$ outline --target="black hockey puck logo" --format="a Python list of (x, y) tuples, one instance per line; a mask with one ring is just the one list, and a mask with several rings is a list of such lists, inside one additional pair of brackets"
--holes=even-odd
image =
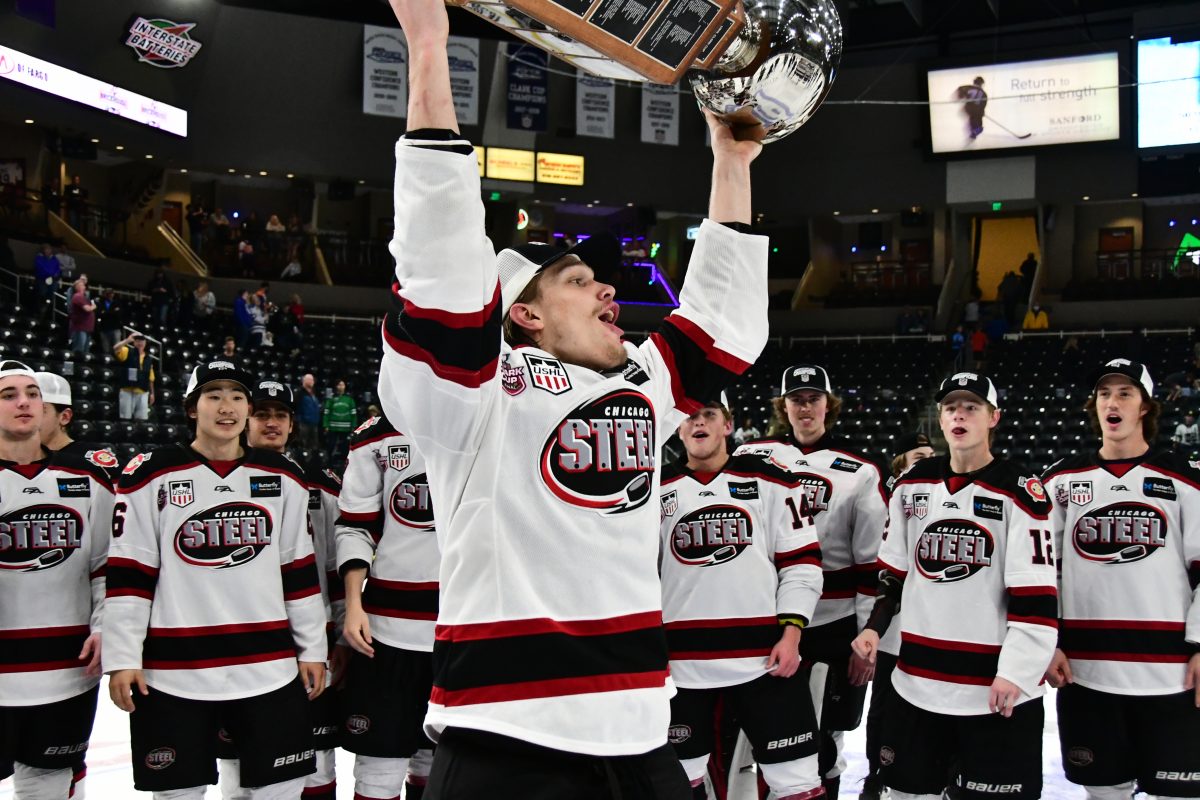
[(32, 505), (0, 516), (0, 570), (28, 572), (44, 570), (62, 563), (80, 547), (83, 524), (82, 516), (73, 508), (56, 505)]
[(369, 717), (362, 715), (352, 715), (346, 719), (345, 725), (347, 732), (353, 735), (359, 735), (365, 733), (369, 730), (371, 723)]
[(714, 505), (694, 511), (681, 518), (672, 528), (670, 547), (674, 558), (684, 565), (706, 567), (731, 561), (752, 544), (752, 520), (744, 509), (731, 505)]
[(651, 498), (657, 451), (654, 410), (646, 396), (634, 390), (621, 389), (588, 402), (569, 413), (553, 430), (543, 448), (540, 461), (540, 473), (544, 483), (555, 496), (568, 504), (606, 514), (622, 513), (642, 507)]
[(1151, 505), (1134, 502), (1124, 502), (1109, 505), (1089, 512), (1079, 517), (1072, 532), (1072, 542), (1077, 553), (1087, 560), (1110, 564), (1132, 563), (1146, 558), (1165, 545), (1168, 523), (1164, 513)]
[(170, 747), (159, 747), (151, 750), (145, 757), (145, 766), (152, 770), (161, 770), (172, 766), (176, 760), (176, 751)]
[(895, 761), (895, 752), (893, 748), (885, 745), (880, 748), (879, 757), (880, 764), (883, 766), (891, 766)]
[(271, 544), (272, 520), (267, 508), (247, 502), (231, 502), (197, 512), (183, 523), (176, 533), (174, 546), (177, 554), (188, 564), (222, 569), (237, 566), (251, 561), (264, 549)]
[(993, 536), (986, 528), (972, 521), (960, 519), (950, 519), (932, 522), (922, 533), (917, 541), (915, 563), (920, 574), (935, 582), (944, 583), (964, 580), (991, 565), (995, 545)]
[(1071, 764), (1076, 766), (1085, 767), (1091, 765), (1094, 761), (1094, 754), (1092, 750), (1088, 748), (1079, 746), (1068, 748), (1067, 755), (1067, 761)]
[(683, 743), (690, 739), (692, 734), (692, 730), (690, 726), (682, 724), (670, 726), (668, 730), (668, 742), (672, 745), (678, 745)]
[(426, 473), (419, 473), (396, 484), (390, 497), (389, 508), (392, 515), (399, 522), (407, 526), (423, 530), (434, 530), (434, 519)]
[(794, 473), (794, 477), (798, 480), (803, 497), (806, 516), (815, 517), (823, 511), (828, 510), (833, 488), (831, 481), (821, 474), (802, 472)]

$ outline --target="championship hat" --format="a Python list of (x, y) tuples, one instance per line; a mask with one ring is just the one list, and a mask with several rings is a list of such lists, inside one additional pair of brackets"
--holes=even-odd
[(964, 391), (973, 394), (980, 399), (997, 408), (999, 407), (998, 393), (992, 381), (987, 377), (977, 373), (961, 372), (955, 374), (943, 381), (934, 399), (939, 404), (949, 395), (955, 392)]
[(933, 443), (928, 435), (922, 432), (915, 432), (900, 437), (896, 442), (894, 449), (897, 454), (903, 454), (920, 447), (932, 447)]
[(785, 396), (798, 390), (815, 390), (829, 394), (833, 393), (831, 382), (827, 371), (822, 367), (814, 365), (796, 365), (786, 369), (782, 374), (780, 396)]
[(295, 410), (294, 394), (291, 388), (285, 384), (271, 379), (263, 379), (256, 382), (251, 389), (251, 399), (256, 404), (267, 402), (275, 402), (285, 407), (289, 412), (294, 414)]
[(14, 360), (0, 360), (0, 379), (17, 376), (24, 376), (36, 379), (36, 375), (30, 367), (22, 362)]
[(620, 243), (610, 234), (598, 234), (580, 240), (575, 246), (566, 249), (547, 243), (529, 243), (502, 250), (496, 258), (501, 287), (502, 315), (506, 315), (513, 304), (538, 273), (565, 257), (574, 255), (589, 266), (598, 274), (606, 274), (615, 271), (621, 260)]
[(1091, 371), (1088, 381), (1093, 394), (1101, 380), (1110, 375), (1120, 375), (1128, 378), (1143, 390), (1147, 398), (1153, 398), (1154, 383), (1147, 368), (1144, 364), (1125, 359), (1118, 358), (1109, 361), (1101, 367)]
[(59, 406), (72, 406), (71, 386), (63, 376), (48, 372), (38, 372), (35, 377), (40, 388), (43, 401)]
[(206, 385), (216, 381), (229, 381), (239, 384), (249, 397), (253, 394), (250, 389), (254, 382), (250, 375), (232, 361), (224, 360), (216, 360), (198, 365), (194, 368), (189, 378), (185, 395), (185, 400), (190, 399)]

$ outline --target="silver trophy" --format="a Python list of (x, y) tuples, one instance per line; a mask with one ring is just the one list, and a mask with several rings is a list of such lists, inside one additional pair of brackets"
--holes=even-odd
[(755, 139), (767, 144), (787, 136), (807, 121), (827, 95), (839, 67), (843, 46), (841, 21), (832, 0), (745, 0), (745, 23), (710, 69), (693, 69), (688, 76), (698, 102), (731, 124), (738, 139)]

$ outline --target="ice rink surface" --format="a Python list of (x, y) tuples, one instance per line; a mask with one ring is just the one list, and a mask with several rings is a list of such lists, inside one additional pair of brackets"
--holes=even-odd
[[(126, 714), (115, 708), (102, 690), (99, 700), (99, 708), (87, 761), (86, 800), (134, 800), (151, 796), (134, 790), (130, 762), (128, 723)], [(1079, 800), (1085, 795), (1081, 789), (1066, 782), (1061, 769), (1053, 691), (1044, 700), (1046, 712), (1043, 753), (1044, 763), (1044, 788), (1042, 797), (1048, 800)], [(856, 798), (866, 769), (864, 753), (865, 728), (861, 725), (858, 730), (847, 734), (848, 769), (841, 784), (841, 798)], [(349, 800), (353, 797), (352, 755), (339, 749), (337, 763), (338, 787), (337, 798)], [(0, 800), (13, 800), (12, 780), (0, 781)], [(218, 800), (220, 796), (216, 787), (210, 787), (205, 800)]]

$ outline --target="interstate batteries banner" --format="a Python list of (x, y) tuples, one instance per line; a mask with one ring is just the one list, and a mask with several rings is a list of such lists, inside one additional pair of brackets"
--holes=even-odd
[(615, 91), (613, 79), (599, 77), (580, 70), (577, 73), (576, 96), (576, 135), (614, 139), (614, 99)]
[(1111, 140), (1119, 138), (1119, 59), (1115, 52), (1074, 57), (931, 71), (928, 75), (932, 150), (941, 153)]
[(507, 66), (507, 127), (511, 129), (542, 132), (546, 130), (549, 93), (546, 52), (530, 45), (506, 42)]
[(480, 42), (475, 38), (451, 36), (448, 41), (448, 52), (451, 85), (457, 119), (461, 125), (478, 125), (479, 108)]
[(641, 140), (646, 143), (678, 145), (679, 123), (679, 93), (675, 87), (648, 83), (643, 83), (642, 88), (642, 107)]
[(364, 25), (363, 80), (363, 113), (368, 114), (402, 118), (406, 116), (407, 106), (407, 45), (402, 32), (398, 29)]

